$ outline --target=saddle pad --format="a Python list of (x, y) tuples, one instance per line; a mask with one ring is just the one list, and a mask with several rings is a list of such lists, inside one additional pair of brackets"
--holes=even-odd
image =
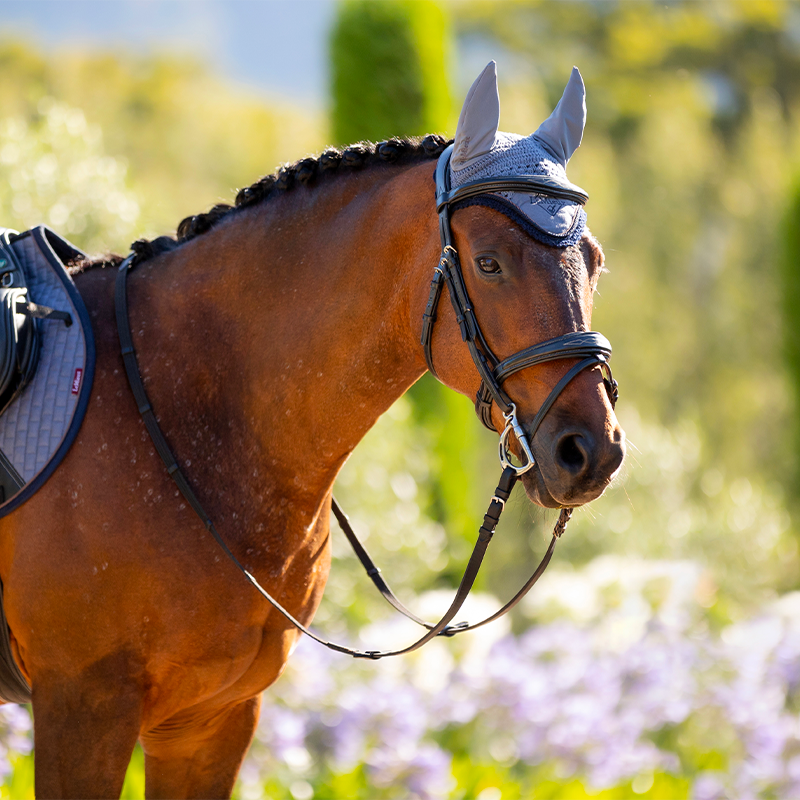
[(70, 313), (72, 324), (59, 319), (41, 319), (41, 347), (38, 366), (32, 380), (0, 416), (0, 517), (9, 513), (30, 498), (44, 483), (65, 456), (77, 435), (88, 405), (95, 365), (95, 349), (90, 320), (83, 302), (64, 264), (82, 257), (83, 253), (46, 227), (40, 226), (12, 238), (11, 246), (24, 271), (31, 301), (35, 304)]

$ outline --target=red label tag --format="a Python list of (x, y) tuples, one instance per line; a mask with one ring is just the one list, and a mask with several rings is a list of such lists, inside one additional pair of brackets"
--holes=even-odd
[(82, 368), (76, 368), (72, 384), (72, 395), (78, 395), (82, 379), (83, 372)]

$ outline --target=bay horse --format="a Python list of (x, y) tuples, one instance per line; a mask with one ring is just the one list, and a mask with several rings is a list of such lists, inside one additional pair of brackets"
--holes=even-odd
[[(319, 603), (330, 566), (329, 525), (332, 487), (338, 472), (367, 430), (428, 368), (419, 336), (433, 269), (441, 255), (440, 234), (433, 204), (432, 167), (447, 143), (441, 136), (358, 145), (298, 161), (239, 193), (235, 207), (221, 206), (182, 222), (177, 237), (136, 243), (137, 266), (128, 279), (129, 316), (140, 372), (164, 433), (202, 504), (237, 558), (301, 623), (309, 623)], [(144, 749), (147, 798), (229, 797), (257, 723), (262, 691), (279, 677), (300, 634), (246, 583), (175, 488), (145, 429), (126, 379), (114, 314), (114, 283), (120, 259), (80, 264), (74, 278), (91, 316), (97, 348), (96, 374), (91, 401), (77, 441), (53, 476), (34, 497), (0, 522), (0, 569), (14, 657), (32, 687), (35, 728), (35, 783), (38, 797), (118, 797), (136, 740)], [(603, 266), (603, 251), (587, 229), (569, 246), (544, 245), (498, 208), (477, 203), (453, 210), (451, 224), (467, 290), (487, 344), (502, 358), (538, 342), (590, 328), (593, 293)], [(624, 442), (600, 369), (586, 369), (565, 387), (530, 442), (535, 462), (520, 478), (531, 501), (546, 507), (574, 507), (600, 496), (623, 462)], [(452, 307), (442, 303), (430, 344), (439, 380), (472, 398), (481, 384)], [(566, 358), (517, 372), (504, 382), (524, 429), (573, 362)], [(472, 140), (467, 100), (454, 145), (462, 159)], [(494, 428), (503, 430), (503, 414), (495, 404), (490, 412)]]

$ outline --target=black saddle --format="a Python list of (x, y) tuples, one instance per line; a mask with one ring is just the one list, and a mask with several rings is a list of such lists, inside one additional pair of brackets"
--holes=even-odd
[(4, 229), (0, 233), (0, 414), (4, 411), (12, 401), (29, 383), (35, 372), (38, 361), (40, 342), (39, 320), (30, 313), (28, 291), (24, 269), (10, 246), (10, 239), (14, 232)]
[(62, 319), (68, 327), (72, 324), (71, 314), (34, 304), (29, 297), (25, 269), (11, 246), (12, 238), (17, 235), (14, 230), (0, 228), (0, 415), (30, 382), (36, 371), (41, 343), (40, 319)]

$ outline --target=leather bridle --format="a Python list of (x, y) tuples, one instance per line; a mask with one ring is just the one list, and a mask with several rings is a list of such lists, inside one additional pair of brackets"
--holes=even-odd
[[(467, 344), (481, 380), (475, 403), (476, 413), (483, 424), (491, 430), (496, 431), (491, 419), (491, 406), (496, 403), (503, 415), (506, 424), (500, 436), (499, 455), (503, 468), (512, 467), (520, 475), (532, 468), (535, 463), (530, 444), (545, 416), (565, 387), (583, 370), (599, 365), (613, 406), (618, 398), (618, 386), (612, 375), (608, 361), (613, 350), (607, 339), (597, 332), (575, 331), (545, 341), (527, 348), (501, 361), (495, 356), (482, 333), (466, 289), (458, 253), (454, 245), (450, 222), (451, 206), (475, 196), (507, 191), (542, 195), (584, 204), (589, 197), (583, 190), (565, 180), (550, 176), (530, 175), (474, 180), (454, 189), (450, 188), (450, 160), (453, 148), (451, 143), (440, 156), (435, 173), (437, 206), (442, 253), (431, 283), (430, 293), (424, 314), (421, 341), (429, 371), (436, 376), (432, 350), (433, 329), (443, 286), (446, 282), (463, 340)], [(575, 358), (581, 358), (556, 384), (536, 414), (526, 434), (517, 418), (516, 406), (502, 388), (503, 382), (518, 371), (547, 362)], [(522, 465), (514, 466), (509, 457), (508, 439), (512, 431), (522, 452)]]
[[(470, 197), (504, 191), (520, 191), (584, 203), (589, 196), (571, 183), (548, 176), (531, 175), (473, 181), (451, 191), (449, 184), (449, 163), (452, 145), (441, 154), (436, 171), (436, 200), (443, 254), (436, 266), (424, 315), (421, 340), (429, 370), (436, 376), (431, 346), (434, 323), (443, 285), (447, 286), (460, 328), (482, 381), (476, 400), (476, 412), (484, 425), (495, 431), (491, 421), (491, 403), (498, 404), (506, 424), (500, 435), (500, 459), (504, 469), (481, 526), (476, 544), (450, 607), (436, 624), (428, 623), (411, 612), (396, 598), (356, 535), (335, 499), (331, 498), (333, 512), (369, 576), (386, 600), (397, 610), (426, 629), (426, 633), (411, 645), (390, 651), (358, 650), (326, 640), (298, 621), (281, 603), (271, 596), (233, 554), (202, 507), (159, 426), (139, 372), (128, 316), (126, 280), (128, 272), (136, 266), (135, 253), (128, 256), (119, 267), (115, 292), (116, 317), (124, 365), (136, 403), (156, 449), (180, 491), (221, 548), (257, 591), (297, 629), (330, 649), (360, 658), (376, 659), (412, 652), (438, 635), (449, 636), (483, 626), (509, 611), (526, 595), (545, 570), (573, 510), (563, 507), (556, 523), (548, 549), (529, 580), (504, 607), (478, 623), (451, 623), (467, 598), (506, 503), (519, 476), (535, 465), (530, 443), (548, 410), (569, 382), (583, 370), (599, 365), (613, 405), (618, 393), (608, 363), (612, 347), (599, 332), (573, 331), (527, 348), (501, 361), (494, 355), (483, 335), (469, 299), (449, 222), (451, 205)], [(535, 416), (526, 434), (517, 418), (515, 405), (502, 388), (504, 380), (517, 371), (551, 361), (580, 358), (556, 384)], [(513, 432), (523, 453), (522, 465), (512, 464), (508, 438)]]

